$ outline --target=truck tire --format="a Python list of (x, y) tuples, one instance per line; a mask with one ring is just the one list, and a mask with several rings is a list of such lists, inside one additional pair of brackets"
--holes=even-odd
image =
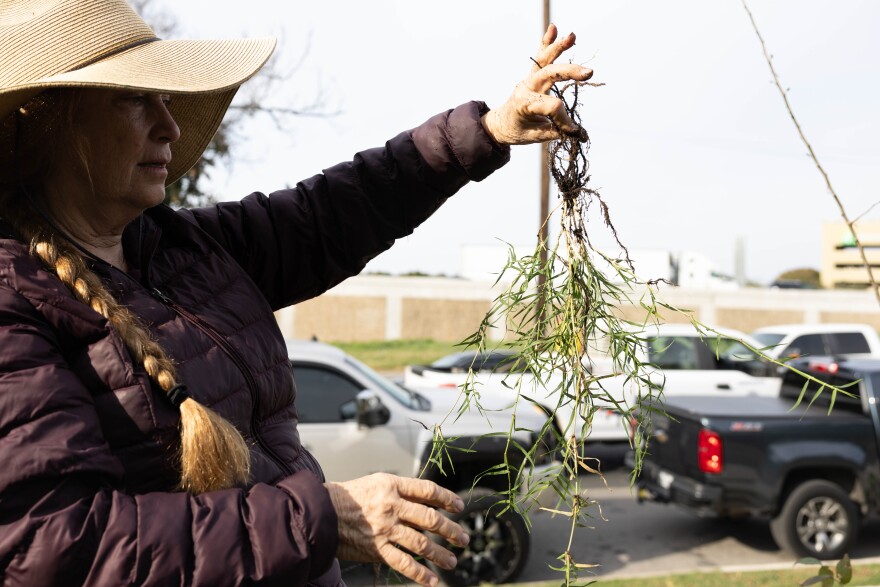
[(495, 584), (512, 582), (522, 571), (527, 561), (529, 550), (529, 534), (525, 522), (518, 513), (509, 509), (501, 514), (503, 499), (492, 491), (484, 488), (475, 488), (470, 491), (458, 492), (466, 504), (464, 510), (457, 514), (444, 514), (464, 527), (470, 538), (468, 546), (463, 548), (446, 546), (458, 557), (458, 565), (451, 572), (434, 566), (434, 570), (449, 587), (463, 587), (485, 583)]
[(770, 528), (773, 538), (780, 547), (802, 557), (812, 557), (822, 560), (838, 559), (848, 552), (855, 542), (860, 521), (858, 508), (843, 489), (835, 483), (823, 480), (811, 480), (798, 485), (788, 496), (778, 515), (771, 520)]

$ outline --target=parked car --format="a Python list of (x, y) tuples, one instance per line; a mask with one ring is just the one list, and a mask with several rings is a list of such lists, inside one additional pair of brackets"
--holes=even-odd
[(510, 373), (518, 363), (516, 351), (508, 349), (492, 349), (483, 351), (470, 350), (452, 353), (444, 356), (426, 365), (416, 364), (405, 366), (403, 382), (408, 385), (431, 387), (457, 387), (466, 377), (469, 371), (484, 373)]
[[(837, 560), (854, 546), (861, 519), (880, 510), (880, 454), (880, 419), (877, 412), (880, 395), (880, 359), (855, 359), (838, 362), (833, 358), (795, 359), (791, 365), (837, 387), (859, 382), (848, 388), (856, 398), (837, 393), (830, 413), (832, 393), (828, 390), (814, 399), (818, 386), (812, 383), (804, 401), (797, 403), (806, 381), (799, 373), (788, 370), (778, 398), (697, 397), (668, 398), (664, 406), (665, 414), (654, 414), (646, 431), (649, 446), (637, 482), (639, 499), (680, 505), (704, 516), (755, 517), (768, 519), (771, 534), (778, 545), (796, 555)], [(631, 455), (626, 463), (634, 465)]]
[(803, 356), (843, 355), (853, 357), (880, 356), (880, 337), (874, 328), (866, 324), (829, 324), (788, 324), (763, 327), (753, 331), (752, 336), (767, 348), (765, 352), (775, 358), (789, 358)]
[[(297, 409), (302, 443), (319, 459), (328, 480), (343, 481), (378, 472), (430, 479), (460, 494), (467, 505), (463, 512), (452, 517), (469, 532), (471, 540), (466, 548), (453, 548), (460, 562), (454, 571), (434, 568), (447, 584), (454, 586), (512, 582), (522, 570), (528, 558), (529, 536), (524, 520), (513, 510), (501, 511), (496, 493), (507, 489), (507, 476), (481, 476), (487, 469), (507, 461), (516, 467), (522, 461), (522, 453), (507, 450), (508, 435), (513, 409), (509, 407), (509, 397), (485, 393), (482, 401), (496, 410), (482, 413), (465, 413), (443, 424), (444, 437), (454, 440), (448, 453), (453, 465), (442, 472), (435, 466), (429, 466), (434, 425), (443, 420), (455, 407), (456, 395), (442, 389), (411, 391), (390, 381), (338, 348), (316, 342), (289, 341), (288, 351), (297, 386)], [(517, 407), (514, 439), (527, 449), (538, 442), (547, 417), (543, 410), (524, 403)], [(538, 455), (540, 468), (552, 466), (547, 451)]]
[[(515, 396), (514, 388), (519, 386), (520, 394), (533, 399), (540, 404), (548, 415), (556, 412), (555, 427), (560, 436), (569, 436), (574, 433), (578, 439), (583, 438), (584, 420), (573, 413), (572, 402), (558, 407), (558, 394), (554, 391), (560, 384), (559, 378), (552, 376), (543, 382), (521, 366), (516, 353), (505, 348), (480, 352), (470, 351), (447, 355), (428, 365), (409, 365), (404, 369), (403, 384), (419, 391), (447, 389), (447, 393), (458, 391), (472, 376), (468, 373), (473, 370), (473, 388), (481, 395), (480, 404), (484, 404), (483, 395), (489, 391), (491, 397), (500, 394), (512, 401)], [(589, 438), (592, 442), (615, 443), (629, 442), (628, 424), (616, 407), (607, 401), (596, 405), (589, 432)]]

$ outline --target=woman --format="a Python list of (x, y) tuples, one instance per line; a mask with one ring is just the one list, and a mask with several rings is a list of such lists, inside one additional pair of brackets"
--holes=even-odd
[(273, 41), (160, 41), (122, 0), (15, 0), (5, 3), (0, 18), (0, 341), (0, 567), (6, 585), (341, 584), (338, 559), (383, 562), (422, 585), (436, 585), (437, 578), (414, 554), (447, 569), (455, 565), (454, 555), (419, 532), (429, 531), (456, 545), (465, 544), (466, 533), (434, 508), (458, 511), (464, 506), (457, 496), (427, 481), (378, 475), (343, 483), (323, 483), (320, 467), (301, 445), (296, 431), (295, 390), (273, 310), (317, 295), (362, 269), (367, 261), (418, 225), (469, 180), (481, 180), (508, 160), (508, 145), (546, 140), (562, 132), (579, 133), (558, 101), (545, 95), (554, 81), (587, 79), (592, 72), (577, 65), (552, 65), (574, 42), (573, 34), (557, 41), (553, 26), (546, 33), (532, 73), (498, 111), (476, 102), (459, 107), (288, 190), (204, 209), (175, 212), (162, 204), (165, 185), (178, 179), (200, 156), (239, 85), (258, 70), (272, 51)]

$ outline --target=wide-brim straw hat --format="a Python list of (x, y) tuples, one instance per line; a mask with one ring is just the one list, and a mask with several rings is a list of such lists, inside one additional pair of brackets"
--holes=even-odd
[(48, 89), (62, 87), (94, 87), (173, 94), (169, 108), (181, 131), (180, 139), (171, 144), (172, 160), (168, 167), (167, 183), (175, 182), (197, 162), (215, 133), (237, 89), (266, 63), (275, 47), (274, 38), (223, 40), (161, 40), (124, 0), (0, 0), (0, 184), (16, 183), (17, 175), (15, 159), (17, 116), (27, 113), (27, 103)]

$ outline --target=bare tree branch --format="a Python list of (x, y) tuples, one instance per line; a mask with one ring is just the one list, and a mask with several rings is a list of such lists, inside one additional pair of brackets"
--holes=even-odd
[(764, 40), (753, 16), (745, 0), (741, 1), (748, 15), (762, 48), (763, 54), (771, 72), (775, 84), (781, 95), (789, 115), (794, 124), (801, 139), (808, 149), (809, 154), (822, 176), (826, 185), (838, 207), (841, 215), (850, 230), (868, 274), (869, 280), (875, 296), (880, 305), (880, 290), (874, 277), (871, 266), (868, 261), (864, 247), (858, 237), (855, 226), (856, 220), (850, 220), (842, 203), (831, 184), (829, 176), (820, 163), (811, 145), (807, 139), (792, 109), (785, 90), (781, 84), (772, 62), (772, 58), (768, 51)]
[[(224, 119), (201, 158), (191, 170), (180, 180), (166, 189), (166, 203), (179, 207), (205, 206), (217, 202), (213, 196), (203, 191), (204, 180), (210, 178), (212, 170), (223, 164), (231, 164), (233, 151), (245, 138), (242, 130), (247, 121), (257, 116), (267, 116), (281, 133), (292, 134), (295, 119), (307, 117), (314, 118), (332, 118), (340, 113), (339, 107), (327, 107), (329, 101), (320, 83), (302, 84), (310, 90), (311, 98), (305, 101), (299, 93), (295, 97), (299, 104), (292, 103), (290, 91), (280, 89), (301, 73), (301, 69), (308, 56), (311, 36), (309, 36), (304, 49), (300, 52), (297, 60), (291, 65), (283, 64), (278, 56), (284, 53), (280, 48), (255, 77), (238, 92)], [(128, 0), (132, 7), (151, 25), (158, 35), (165, 38), (177, 36), (178, 26), (173, 17), (157, 8), (153, 0)], [(289, 103), (278, 103), (280, 98)]]
[(879, 204), (880, 204), (880, 201), (878, 201), (873, 204), (861, 214), (854, 219), (853, 224), (857, 222), (869, 213)]

